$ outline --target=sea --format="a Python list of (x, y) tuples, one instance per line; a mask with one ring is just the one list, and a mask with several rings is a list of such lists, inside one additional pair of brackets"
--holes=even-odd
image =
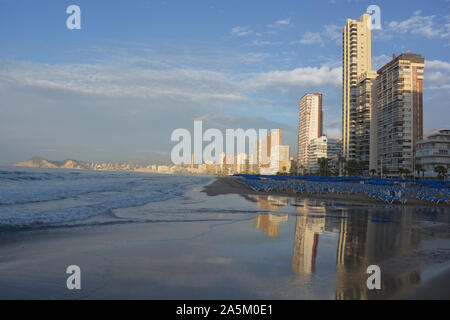
[[(114, 210), (125, 208), (131, 208), (182, 197), (186, 192), (196, 186), (203, 185), (213, 180), (211, 177), (199, 176), (181, 176), (126, 172), (85, 171), (81, 170), (50, 169), (15, 167), (0, 167), (0, 229), (12, 229), (35, 228), (118, 222), (126, 222), (126, 218), (114, 216)], [(145, 219), (150, 220), (155, 218), (149, 214)], [(130, 221), (136, 222), (136, 218)]]

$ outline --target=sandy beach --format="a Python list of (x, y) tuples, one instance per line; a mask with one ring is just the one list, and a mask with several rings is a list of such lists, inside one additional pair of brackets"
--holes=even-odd
[[(222, 194), (239, 194), (244, 195), (248, 194), (259, 195), (266, 195), (268, 194), (273, 195), (312, 199), (333, 200), (342, 202), (357, 203), (365, 203), (386, 205), (385, 201), (371, 198), (364, 194), (359, 193), (355, 194), (340, 194), (336, 193), (330, 194), (295, 194), (291, 191), (272, 191), (268, 192), (260, 191), (255, 191), (238, 182), (239, 177), (227, 176), (220, 176), (212, 184), (207, 186), (204, 190), (207, 194), (212, 196)], [(431, 204), (428, 202), (416, 199), (408, 198), (407, 204), (398, 204), (394, 203), (389, 205), (424, 207), (440, 207), (444, 208), (449, 206), (443, 203), (437, 204)]]
[[(230, 178), (219, 178), (193, 188), (178, 197), (145, 205), (112, 210), (114, 215), (93, 224), (18, 230), (0, 233), (0, 299), (404, 299), (449, 299), (448, 270), (450, 259), (450, 238), (448, 213), (440, 209), (426, 217), (411, 207), (387, 210), (376, 206), (366, 206), (365, 202), (299, 198), (254, 193), (241, 187)], [(366, 269), (369, 264), (378, 264), (382, 271), (382, 290), (370, 292), (366, 287)], [(82, 276), (82, 290), (68, 290), (66, 268), (70, 265), (79, 265)]]

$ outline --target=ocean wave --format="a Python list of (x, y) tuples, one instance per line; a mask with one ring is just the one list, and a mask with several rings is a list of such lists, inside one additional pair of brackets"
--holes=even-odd
[[(14, 171), (0, 171), (0, 176), (18, 176), (22, 175), (21, 179), (0, 179), (0, 228), (14, 228), (51, 226), (87, 220), (93, 217), (105, 215), (115, 209), (142, 206), (152, 202), (162, 201), (181, 196), (194, 184), (200, 184), (206, 181), (204, 177), (162, 176), (158, 175), (105, 172), (82, 172), (75, 174), (71, 172), (25, 172), (13, 170)], [(66, 201), (65, 204), (57, 201)]]

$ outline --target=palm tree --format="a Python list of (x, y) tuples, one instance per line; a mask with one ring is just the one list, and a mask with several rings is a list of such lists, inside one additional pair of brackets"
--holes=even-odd
[(435, 171), (438, 175), (438, 178), (441, 179), (445, 179), (447, 173), (447, 169), (443, 166), (438, 166), (434, 168), (434, 173)]
[(422, 172), (422, 179), (424, 179), (424, 175), (426, 171), (425, 167), (424, 169), (423, 167), (420, 171)]
[(344, 175), (345, 175), (345, 168), (344, 170), (345, 159), (340, 153), (338, 156), (338, 174), (339, 176)]
[(423, 166), (419, 164), (416, 164), (415, 167), (416, 172), (418, 177), (420, 178), (420, 173), (423, 169)]
[(328, 159), (323, 157), (317, 160), (319, 167), (319, 175), (322, 176), (327, 175), (328, 171)]
[(307, 175), (307, 171), (305, 167), (304, 166), (300, 164), (298, 167), (298, 170), (297, 170), (300, 174), (301, 175)]
[(290, 175), (297, 175), (298, 168), (297, 166), (297, 162), (293, 161), (292, 160), (292, 164), (290, 170)]
[(398, 171), (399, 175), (400, 173), (401, 178), (404, 178), (404, 176), (409, 174), (410, 172), (411, 171), (406, 168), (399, 168)]
[(345, 170), (349, 176), (356, 176), (360, 174), (361, 168), (359, 164), (356, 160), (350, 160), (346, 162), (345, 167), (344, 165)]

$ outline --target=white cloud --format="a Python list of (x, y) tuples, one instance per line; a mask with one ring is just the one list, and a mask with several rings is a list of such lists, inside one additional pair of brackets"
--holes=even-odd
[(340, 129), (325, 129), (324, 132), (327, 137), (333, 139), (341, 138), (342, 134), (342, 130)]
[(1, 62), (0, 66), (3, 71), (3, 81), (39, 88), (70, 91), (91, 95), (100, 95), (112, 97), (127, 96), (139, 98), (163, 98), (205, 102), (211, 101), (236, 102), (251, 101), (255, 90), (272, 89), (281, 93), (293, 88), (300, 90), (297, 95), (302, 95), (301, 88), (328, 86), (339, 87), (341, 80), (341, 68), (328, 65), (317, 67), (307, 67), (288, 70), (276, 70), (268, 72), (232, 74), (221, 72), (190, 68), (153, 69), (149, 66), (142, 68), (120, 64), (114, 65), (92, 64), (64, 64), (56, 65), (20, 62), (11, 63)]
[(298, 43), (303, 44), (318, 44), (322, 45), (324, 44), (321, 36), (320, 33), (314, 32), (305, 32), (302, 37), (298, 42)]
[[(272, 29), (278, 29), (280, 30), (284, 28), (285, 27), (293, 27), (293, 25), (291, 22), (290, 18), (285, 18), (287, 19), (282, 19), (275, 22), (267, 25), (267, 28)], [(265, 33), (273, 34), (276, 32), (273, 30), (269, 30), (269, 31)]]
[(439, 17), (435, 15), (423, 16), (421, 10), (416, 10), (412, 16), (405, 20), (401, 21), (393, 21), (386, 23), (384, 28), (381, 30), (374, 30), (373, 35), (374, 39), (387, 40), (391, 40), (395, 34), (418, 36), (428, 39), (444, 39), (450, 37), (450, 25), (439, 23)]
[(250, 43), (251, 46), (265, 46), (280, 45), (283, 43), (279, 41), (267, 41), (256, 39), (254, 41), (253, 39)]
[(338, 126), (340, 126), (342, 122), (342, 120), (340, 119), (336, 119), (325, 123), (324, 126), (328, 128), (332, 128)]
[(290, 19), (288, 18), (289, 19), (280, 20), (276, 22), (277, 24), (284, 25), (289, 25), (290, 23)]
[(450, 63), (444, 61), (436, 60), (432, 60), (430, 61), (425, 61), (424, 86), (424, 90), (446, 90), (450, 89)]
[(393, 21), (388, 24), (388, 29), (391, 31), (400, 33), (404, 34), (408, 33), (415, 34), (423, 36), (427, 38), (431, 38), (439, 36), (440, 30), (435, 28), (434, 22), (435, 16), (426, 16), (414, 15), (407, 20), (396, 22), (398, 21)]
[(319, 44), (323, 46), (326, 41), (333, 41), (337, 44), (341, 44), (341, 26), (331, 24), (324, 26), (322, 32), (305, 32), (300, 40), (296, 41), (291, 41), (290, 44)]
[(372, 70), (376, 70), (375, 71), (379, 69), (392, 59), (388, 56), (384, 54), (378, 56), (372, 57)]
[(164, 70), (140, 69), (118, 65), (92, 65), (88, 64), (78, 65), (53, 65), (34, 63), (3, 63), (2, 66), (4, 79), (8, 81), (39, 88), (68, 90), (85, 94), (102, 95), (111, 97), (126, 96), (141, 98), (159, 98), (164, 97), (174, 99), (187, 99), (191, 101), (207, 101), (211, 99), (226, 101), (245, 101), (245, 97), (239, 94), (239, 87), (226, 75), (218, 72), (203, 70), (186, 69)]
[(319, 86), (332, 86), (339, 87), (341, 84), (341, 74), (342, 72), (340, 67), (333, 68), (326, 66), (320, 67), (313, 67), (297, 68), (292, 70), (282, 71), (274, 71), (257, 74), (253, 77), (249, 83), (250, 87), (256, 87), (260, 88), (267, 87), (276, 87), (280, 88), (285, 87), (294, 87), (298, 88), (299, 94), (303, 94), (300, 88), (304, 87)]
[(342, 26), (334, 25), (325, 25), (322, 33), (325, 37), (339, 42), (340, 43), (341, 43), (342, 35)]
[(450, 73), (450, 63), (444, 61), (436, 60), (432, 60), (430, 61), (426, 61), (426, 65), (427, 69), (432, 70), (442, 70)]
[(247, 36), (253, 33), (253, 32), (249, 27), (245, 26), (237, 26), (233, 28), (232, 29), (231, 34), (235, 36), (241, 37), (246, 36)]

